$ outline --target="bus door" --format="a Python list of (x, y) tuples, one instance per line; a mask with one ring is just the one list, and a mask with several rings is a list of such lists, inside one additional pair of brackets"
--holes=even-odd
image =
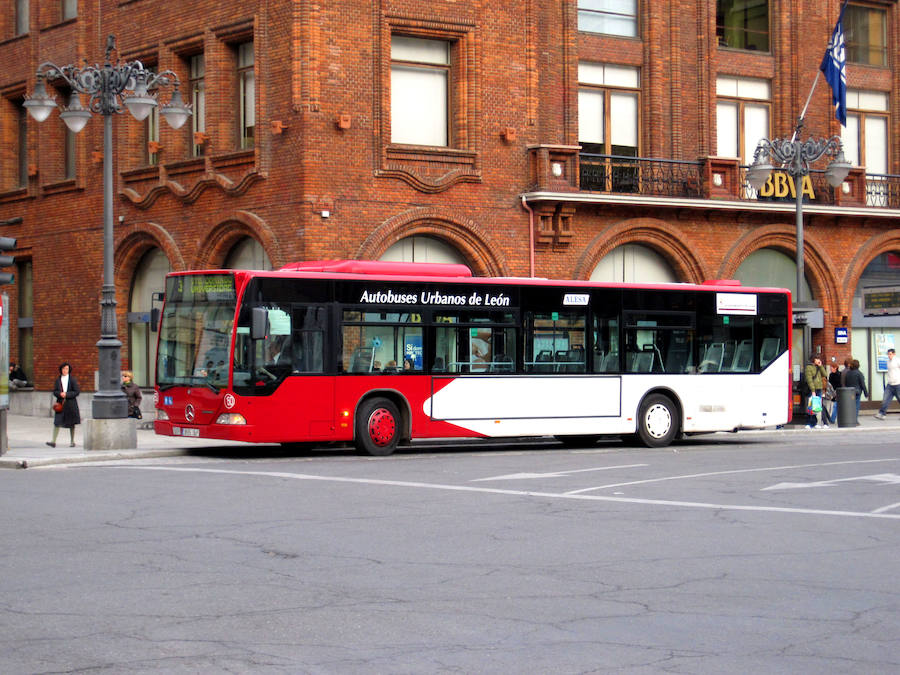
[(326, 333), (330, 328), (330, 306), (321, 304), (295, 304), (292, 309), (291, 353), (292, 359), (292, 376), (287, 390), (300, 406), (309, 424), (308, 432), (311, 437), (327, 437), (332, 435), (334, 426), (335, 392), (335, 377), (325, 375), (326, 353)]

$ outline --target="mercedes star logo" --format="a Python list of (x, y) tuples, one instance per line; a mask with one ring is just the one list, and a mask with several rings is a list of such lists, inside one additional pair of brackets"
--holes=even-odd
[(195, 416), (195, 412), (194, 408), (192, 404), (188, 404), (185, 409), (185, 418), (188, 422), (192, 422)]

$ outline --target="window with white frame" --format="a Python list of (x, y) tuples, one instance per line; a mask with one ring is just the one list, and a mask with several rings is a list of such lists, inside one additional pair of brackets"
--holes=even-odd
[(716, 82), (717, 103), (716, 108), (717, 154), (723, 157), (738, 157), (744, 165), (753, 161), (754, 152), (760, 140), (769, 136), (770, 130), (770, 105), (771, 89), (769, 80), (720, 76)]
[(856, 90), (850, 89), (847, 93), (847, 124), (841, 131), (845, 157), (852, 165), (865, 167), (867, 174), (887, 174), (889, 166), (888, 149), (888, 94), (884, 92)]
[(586, 153), (608, 154), (632, 157), (638, 156), (639, 136), (639, 102), (640, 70), (635, 67), (608, 64), (581, 62), (578, 67), (579, 87), (579, 142)]
[(27, 187), (28, 179), (28, 143), (27, 134), (28, 128), (27, 119), (28, 117), (26, 109), (20, 105), (16, 105), (17, 127), (17, 169), (16, 174), (15, 187)]
[(449, 41), (394, 35), (391, 39), (391, 143), (447, 147), (450, 143), (448, 119), (451, 54)]
[(579, 142), (581, 146), (580, 177), (582, 189), (618, 192), (638, 192), (638, 171), (635, 161), (630, 159), (639, 155), (640, 70), (635, 67), (598, 63), (581, 62), (578, 69), (579, 77), (578, 108)]
[(237, 46), (237, 61), (239, 106), (239, 120), (240, 148), (245, 149), (254, 147), (255, 133), (255, 70), (254, 43), (250, 41)]
[(578, 31), (630, 37), (636, 37), (638, 33), (638, 0), (578, 0)]
[(196, 157), (204, 155), (206, 144), (202, 142), (198, 143), (198, 134), (205, 134), (205, 58), (203, 53), (191, 56), (189, 60), (189, 73), (192, 109), (193, 113), (191, 116), (193, 137), (192, 144), (192, 154)]

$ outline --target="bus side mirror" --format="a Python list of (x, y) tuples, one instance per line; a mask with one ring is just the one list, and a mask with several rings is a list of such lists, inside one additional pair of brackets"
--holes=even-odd
[(152, 308), (150, 314), (150, 330), (153, 332), (157, 332), (159, 323), (160, 316), (160, 312), (159, 308)]
[(268, 311), (262, 307), (255, 307), (251, 309), (251, 328), (250, 335), (251, 339), (256, 340), (265, 339), (269, 331)]

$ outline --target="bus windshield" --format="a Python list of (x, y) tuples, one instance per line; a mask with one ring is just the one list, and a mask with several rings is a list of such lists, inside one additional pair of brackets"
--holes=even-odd
[(228, 385), (230, 343), (236, 305), (236, 296), (233, 276), (228, 274), (202, 274), (171, 277), (167, 280), (166, 300), (161, 323), (157, 371), (157, 384), (162, 388), (179, 385), (207, 386), (216, 391)]

